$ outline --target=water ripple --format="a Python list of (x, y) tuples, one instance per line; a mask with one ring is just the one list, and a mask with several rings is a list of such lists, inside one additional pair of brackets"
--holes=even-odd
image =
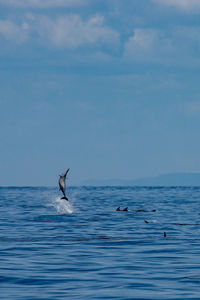
[[(95, 187), (69, 188), (69, 203), (58, 198), (57, 188), (10, 187), (10, 188), (0, 188), (0, 265), (0, 286), (2, 299), (90, 299), (199, 299), (200, 267), (200, 214), (199, 210), (200, 188), (196, 187)], [(116, 212), (118, 206), (122, 208), (128, 207), (130, 212)]]

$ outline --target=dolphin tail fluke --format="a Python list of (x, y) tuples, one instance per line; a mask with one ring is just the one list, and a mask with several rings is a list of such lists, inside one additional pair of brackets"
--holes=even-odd
[(64, 196), (64, 197), (61, 198), (61, 199), (69, 201), (68, 200), (68, 198)]

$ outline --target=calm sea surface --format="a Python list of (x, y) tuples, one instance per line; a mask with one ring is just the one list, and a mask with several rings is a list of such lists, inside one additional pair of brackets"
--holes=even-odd
[[(27, 188), (0, 188), (0, 299), (27, 299), (137, 299), (200, 299), (200, 188), (188, 187), (155, 188), (131, 187), (113, 187), (69, 188), (68, 194), (70, 201), (60, 200), (58, 188)], [(124, 208), (128, 206), (130, 212), (116, 212), (118, 206)], [(147, 210), (148, 212), (138, 211), (136, 210)], [(166, 239), (163, 232), (167, 234)]]

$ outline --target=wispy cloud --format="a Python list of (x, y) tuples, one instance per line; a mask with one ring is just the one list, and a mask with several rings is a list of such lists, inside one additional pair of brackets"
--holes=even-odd
[(28, 37), (26, 24), (25, 23), (21, 25), (22, 26), (16, 24), (9, 20), (0, 20), (0, 35), (4, 36), (7, 40), (13, 41), (19, 43), (26, 41), (27, 37)]
[(153, 0), (153, 1), (162, 5), (168, 6), (172, 6), (177, 8), (180, 9), (187, 11), (191, 11), (195, 12), (196, 9), (200, 10), (200, 1), (198, 0)]
[(124, 55), (126, 59), (132, 59), (138, 61), (156, 61), (160, 60), (161, 56), (160, 58), (158, 55), (163, 55), (172, 51), (173, 51), (174, 46), (173, 48), (172, 42), (165, 34), (165, 33), (160, 30), (154, 29), (150, 29), (146, 28), (148, 29), (135, 29), (134, 32), (133, 36), (131, 36), (125, 45), (125, 50)]
[(125, 44), (124, 51), (124, 57), (128, 60), (147, 62), (154, 62), (163, 64), (168, 64), (172, 63), (174, 64), (183, 65), (187, 64), (193, 65), (200, 62), (199, 58), (200, 44), (200, 27), (176, 27), (170, 30), (152, 29), (135, 29), (133, 34)]
[(45, 16), (38, 16), (29, 14), (19, 23), (14, 22), (11, 20), (0, 20), (0, 35), (4, 36), (7, 39), (14, 42), (23, 42), (29, 39), (29, 42), (38, 43), (44, 47), (48, 47), (51, 46), (55, 48), (62, 49), (75, 50), (81, 47), (95, 47), (97, 52), (104, 47), (108, 48), (119, 44), (119, 34), (114, 30), (104, 24), (104, 18), (101, 16), (95, 16), (85, 19), (78, 15), (70, 15), (60, 16), (56, 18), (52, 18)]
[(40, 17), (37, 26), (37, 30), (39, 34), (43, 41), (45, 40), (49, 42), (54, 46), (59, 48), (76, 49), (82, 46), (86, 45), (90, 46), (107, 45), (117, 44), (115, 43), (119, 41), (119, 36), (117, 32), (110, 28), (104, 25), (104, 21), (103, 17), (99, 16), (95, 16), (85, 20), (78, 15), (69, 15), (65, 16), (62, 16), (55, 19), (52, 19), (48, 17)]
[(30, 7), (41, 8), (60, 7), (67, 7), (79, 5), (84, 5), (89, 1), (87, 0), (0, 0), (0, 4), (6, 5), (7, 6), (22, 7), (32, 8)]

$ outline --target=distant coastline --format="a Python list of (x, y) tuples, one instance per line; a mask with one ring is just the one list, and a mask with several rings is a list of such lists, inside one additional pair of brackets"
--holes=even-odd
[(80, 183), (80, 185), (89, 186), (200, 186), (200, 173), (167, 173), (169, 174), (164, 174), (153, 177), (148, 177), (131, 180), (130, 179), (126, 180), (118, 179), (113, 179), (91, 180), (86, 180)]
[[(170, 173), (166, 174), (162, 174), (157, 176), (151, 177), (147, 177), (135, 179), (122, 179), (118, 178), (104, 179), (92, 179), (81, 181), (77, 181), (69, 180), (67, 186), (70, 187), (81, 187), (85, 186), (89, 187), (89, 186), (93, 187), (98, 186), (98, 187), (103, 186), (114, 186), (118, 187), (123, 186), (123, 187), (134, 186), (160, 187), (170, 187), (181, 186), (190, 187), (192, 186), (196, 187), (200, 187), (200, 173)], [(10, 188), (14, 189), (23, 188), (38, 188), (42, 189), (47, 187), (53, 189), (58, 187), (54, 185), (26, 185), (20, 184), (18, 185), (0, 185), (0, 188)]]

